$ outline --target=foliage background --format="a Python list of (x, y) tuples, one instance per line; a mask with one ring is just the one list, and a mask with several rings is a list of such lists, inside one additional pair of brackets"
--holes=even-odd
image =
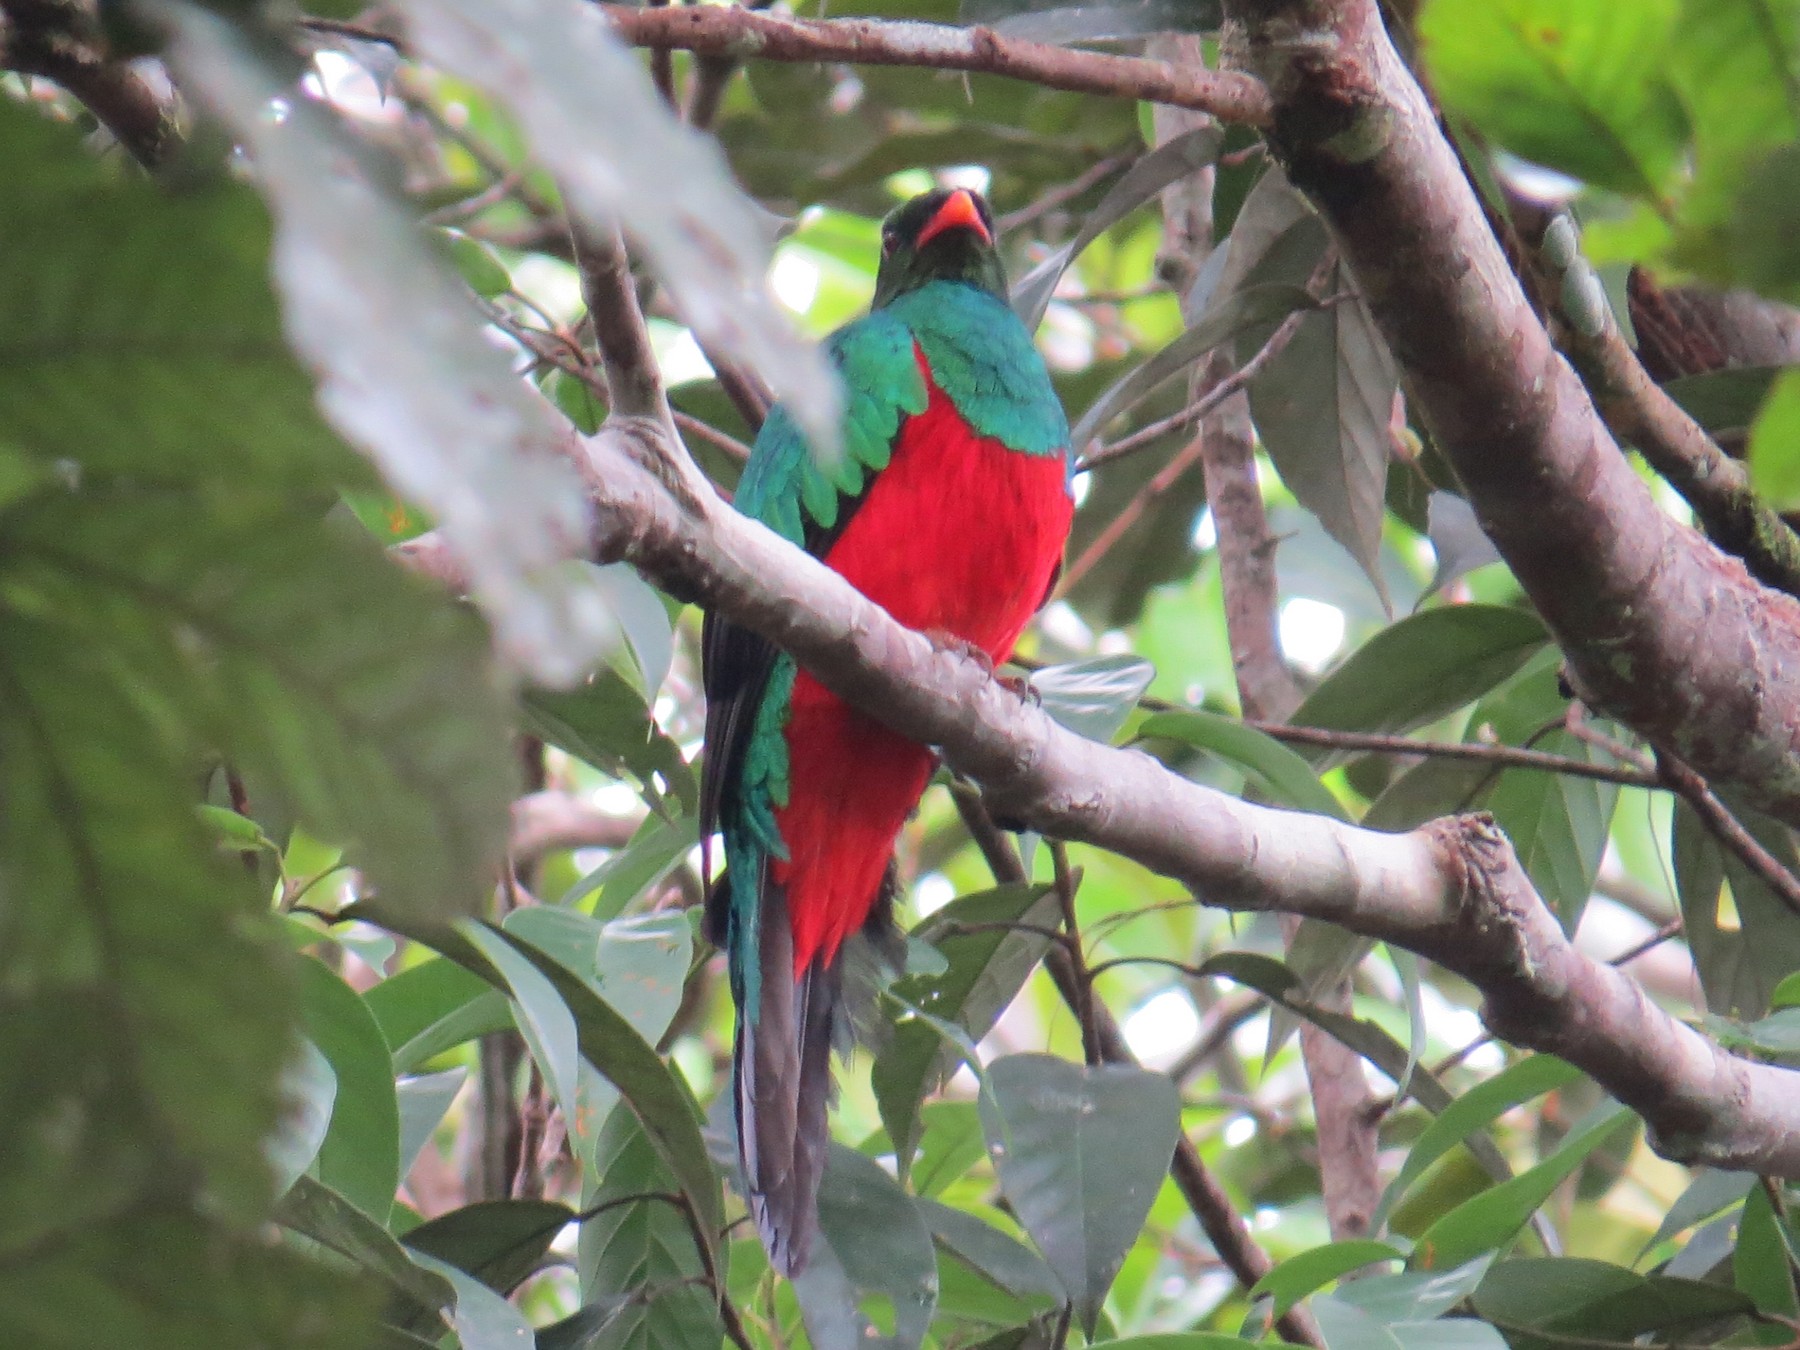
[[(1482, 1034), (1475, 990), (1397, 951), (1198, 907), (1180, 885), (1097, 849), (1034, 839), (983, 853), (952, 783), (934, 788), (901, 842), (914, 961), (886, 1004), (889, 1034), (843, 1075), (820, 1255), (796, 1285), (775, 1282), (730, 1190), (728, 996), (694, 922), (698, 613), (622, 568), (557, 562), (580, 529), (577, 486), (542, 450), (557, 433), (507, 365), (589, 432), (605, 408), (564, 208), (606, 195), (650, 259), (638, 282), (688, 447), (729, 492), (762, 376), (805, 404), (821, 387), (757, 339), (767, 313), (707, 324), (700, 254), (679, 226), (716, 209), (752, 221), (711, 160), (673, 186), (666, 116), (643, 78), (611, 86), (556, 55), (603, 41), (576, 4), (448, 10), (493, 42), (475, 54), (410, 12), (407, 49), (360, 35), (328, 4), (308, 24), (169, 3), (78, 36), (120, 55), (163, 46), (197, 123), (152, 181), (50, 80), (0, 76), (0, 512), (0, 1322), (21, 1345), (694, 1345), (1196, 1346), (1267, 1337), (1299, 1299), (1329, 1348), (1790, 1341), (1799, 1309), (1785, 1185), (1662, 1162), (1589, 1079)], [(1800, 925), (1773, 885), (1658, 782), (1625, 732), (1573, 706), (1554, 646), (1396, 394), (1397, 371), (1320, 225), (1242, 129), (1192, 131), (1175, 153), (1217, 161), (1214, 262), (1172, 251), (1157, 193), (1176, 178), (1146, 106), (959, 71), (623, 55), (607, 58), (667, 77), (756, 205), (784, 221), (771, 284), (800, 330), (819, 336), (867, 303), (883, 210), (938, 181), (983, 186), (1001, 214), (1012, 273), (1055, 288), (1039, 336), (1086, 455), (1164, 426), (1083, 477), (1064, 590), (1023, 649), (1046, 707), (1086, 736), (1143, 745), (1178, 773), (1255, 798), (1395, 829), (1477, 805), (1494, 813), (1565, 927), (1731, 1045), (1778, 1060), (1793, 1053)], [(1778, 4), (1435, 0), (1410, 29), (1479, 182), (1568, 201), (1589, 230), (1564, 285), (1622, 298), (1629, 263), (1794, 299), (1795, 8)], [(1120, 384), (1163, 352), (1169, 377), (1216, 350), (1253, 369), (1257, 481), (1276, 538), (1280, 642), (1304, 696), (1295, 724), (1419, 742), (1404, 754), (1346, 740), (1289, 746), (1241, 712), (1204, 472), (1189, 446), (1187, 378)], [(1333, 1233), (1295, 1025), (1314, 1021), (1370, 1063), (1384, 1200), (1368, 1234)], [(1800, 397), (1780, 358), (1669, 384), (1712, 432), (1744, 439), (1757, 486), (1786, 507), (1800, 478)], [(869, 2), (832, 16), (991, 22), (1009, 36), (1136, 47), (1170, 8)], [(1247, 1292), (1165, 1165), (1180, 1130), (1276, 1265)], [(380, 554), (434, 522), (470, 548), (480, 616)], [(1096, 1034), (1039, 965), (1061, 925), (1138, 1065), (1091, 1063)], [(1558, 773), (1426, 749), (1521, 746), (1564, 757)], [(1796, 865), (1790, 831), (1745, 809), (1737, 815), (1783, 867)], [(43, 14), (8, 3), (16, 53)], [(1350, 971), (1349, 1007), (1321, 1000)]]

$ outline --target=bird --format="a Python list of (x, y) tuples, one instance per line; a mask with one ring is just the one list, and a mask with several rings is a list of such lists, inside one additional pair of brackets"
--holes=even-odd
[[(1012, 310), (992, 212), (982, 195), (962, 186), (914, 196), (883, 220), (880, 260), (869, 312), (835, 331), (823, 345), (845, 388), (841, 454), (817, 456), (786, 409), (776, 404), (760, 429), (734, 495), (734, 507), (817, 557), (900, 622), (991, 665), (1005, 660), (1056, 582), (1072, 517), (1072, 460), (1066, 415), (1030, 333)], [(709, 612), (701, 636), (706, 705), (700, 809), (700, 837), (722, 836), (724, 870), (707, 884), (707, 931), (725, 953), (735, 1010), (733, 1100), (747, 1207), (775, 1269), (790, 1277), (803, 1271), (817, 1233), (817, 1196), (825, 1161), (833, 1047), (846, 1054), (885, 965), (890, 973), (903, 945), (895, 927), (894, 843), (933, 773), (934, 753), (845, 702), (756, 633)]]

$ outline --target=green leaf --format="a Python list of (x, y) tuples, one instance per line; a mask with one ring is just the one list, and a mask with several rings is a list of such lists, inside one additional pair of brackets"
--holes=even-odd
[(1082, 450), (1117, 416), (1125, 412), (1214, 349), (1255, 326), (1276, 323), (1295, 311), (1316, 307), (1316, 301), (1304, 290), (1295, 286), (1266, 284), (1251, 286), (1223, 297), (1203, 314), (1199, 320), (1150, 359), (1129, 372), (1107, 390), (1087, 409), (1071, 433), (1071, 444)]
[(1551, 1056), (1533, 1055), (1509, 1065), (1497, 1075), (1473, 1087), (1440, 1112), (1415, 1142), (1401, 1168), (1385, 1190), (1372, 1225), (1378, 1228), (1409, 1188), (1442, 1156), (1513, 1108), (1581, 1078), (1582, 1074), (1571, 1066)]
[(1322, 784), (1307, 761), (1280, 742), (1238, 720), (1199, 710), (1155, 713), (1144, 719), (1136, 728), (1137, 739), (1171, 739), (1213, 754), (1248, 774), (1279, 804), (1347, 821), (1348, 814), (1332, 792)]
[(711, 1292), (691, 1282), (705, 1275), (693, 1233), (681, 1212), (664, 1200), (643, 1197), (675, 1189), (674, 1178), (638, 1121), (628, 1113), (615, 1112), (600, 1131), (595, 1172), (600, 1184), (583, 1195), (583, 1203), (593, 1216), (583, 1223), (578, 1249), (583, 1302), (606, 1302), (616, 1295), (627, 1297), (615, 1315), (603, 1320), (590, 1339), (580, 1342), (583, 1350), (673, 1350), (720, 1345), (722, 1334)]
[(363, 997), (393, 1049), (393, 1067), (396, 1074), (411, 1073), (448, 1048), (512, 1025), (505, 996), (480, 977), (449, 960), (435, 957), (396, 973), (372, 987)]
[(1266, 1294), (1274, 1299), (1274, 1317), (1282, 1317), (1301, 1300), (1343, 1276), (1375, 1263), (1404, 1259), (1403, 1253), (1386, 1243), (1365, 1239), (1332, 1242), (1287, 1259), (1259, 1279), (1249, 1292), (1251, 1300)]
[(647, 817), (629, 843), (569, 889), (558, 902), (564, 906), (578, 905), (597, 892), (592, 915), (597, 920), (613, 919), (683, 862), (698, 840), (697, 816), (685, 815), (670, 822), (654, 815)]
[(1012, 1207), (1069, 1294), (1084, 1325), (1091, 1331), (1106, 1293), (1139, 1232), (1170, 1165), (1179, 1132), (1179, 1097), (1169, 1077), (1124, 1065), (1084, 1066), (1043, 1055), (1012, 1055), (993, 1062), (987, 1069), (993, 1096), (983, 1099), (983, 1118), (1003, 1190)]
[[(575, 1020), (580, 1055), (617, 1087), (642, 1125), (654, 1149), (698, 1213), (702, 1232), (711, 1236), (723, 1228), (721, 1187), (700, 1134), (700, 1114), (685, 1084), (642, 1038), (628, 1020), (592, 991), (580, 976), (522, 940), (500, 933), (544, 975)], [(504, 977), (476, 946), (455, 929), (390, 911), (377, 903), (363, 902), (351, 907), (350, 916), (373, 922), (426, 944), (499, 988), (505, 985)]]
[[(919, 1009), (957, 1025), (975, 1042), (985, 1036), (1040, 960), (1049, 940), (1040, 933), (1006, 926), (1017, 924), (1042, 929), (1058, 923), (1058, 905), (1048, 886), (1019, 884), (963, 896), (921, 922), (912, 936), (936, 947), (948, 961), (948, 970), (941, 976), (907, 976), (896, 982), (895, 992)], [(884, 1126), (894, 1144), (899, 1176), (907, 1177), (919, 1137), (919, 1103), (954, 1071), (959, 1057), (930, 1027), (915, 1020), (902, 1022), (871, 1068), (871, 1083)]]
[(401, 1240), (411, 1252), (427, 1254), (470, 1275), (500, 1294), (509, 1294), (533, 1272), (559, 1232), (577, 1219), (574, 1211), (561, 1204), (543, 1200), (515, 1199), (472, 1203), (414, 1227)]
[(1223, 131), (1216, 125), (1207, 125), (1185, 132), (1144, 155), (1111, 187), (1096, 207), (1084, 218), (1071, 241), (1017, 280), (1011, 287), (1011, 304), (1029, 331), (1036, 331), (1059, 281), (1069, 264), (1096, 238), (1170, 184), (1213, 164), (1224, 141)]
[(1516, 673), (1549, 640), (1539, 619), (1524, 610), (1473, 604), (1423, 610), (1380, 631), (1338, 666), (1305, 701), (1292, 720), (1299, 725), (1382, 733), (1403, 733), (1444, 716), (1474, 700)]
[(510, 665), (555, 683), (581, 677), (611, 641), (614, 625), (580, 565), (558, 566), (584, 554), (590, 535), (587, 498), (561, 445), (565, 427), (552, 408), (516, 377), (505, 354), (482, 336), (480, 316), (448, 262), (420, 235), (413, 211), (388, 193), (325, 102), (287, 99), (288, 115), (268, 118), (267, 107), (288, 92), (290, 76), (225, 19), (187, 0), (162, 0), (157, 13), (173, 36), (165, 55), (187, 94), (215, 114), (250, 152), (276, 224), (272, 259), (292, 345), (320, 375), (322, 409), (344, 436), (374, 460), (393, 489), (429, 513), (447, 540)]
[(1677, 378), (1663, 385), (1664, 391), (1707, 431), (1716, 438), (1743, 434), (1751, 428), (1771, 388), (1786, 368), (1775, 366), (1756, 366), (1726, 369)]
[(389, 1048), (368, 1008), (343, 979), (313, 958), (300, 960), (302, 1006), (307, 1032), (334, 1071), (338, 1088), (329, 1128), (318, 1155), (318, 1179), (378, 1222), (386, 1222), (399, 1182), (400, 1123)]
[[(917, 1350), (929, 1330), (937, 1294), (937, 1262), (929, 1231), (915, 1203), (875, 1161), (841, 1145), (832, 1142), (819, 1192), (819, 1234), (805, 1270), (793, 1280), (812, 1345), (818, 1350), (856, 1350), (860, 1347), (878, 1347), (882, 1350)], [(882, 1325), (892, 1326), (892, 1334), (883, 1334)]]
[[(1484, 802), (1507, 835), (1533, 883), (1569, 932), (1573, 932), (1590, 896), (1606, 844), (1619, 789), (1616, 784), (1562, 774), (1514, 768), (1501, 774)], [(1490, 731), (1498, 743), (1521, 746), (1530, 740), (1535, 748), (1594, 764), (1611, 764), (1613, 758), (1588, 741), (1561, 729), (1541, 736), (1544, 726), (1563, 720), (1569, 703), (1560, 686), (1560, 654), (1551, 649), (1536, 657), (1506, 689), (1482, 703), (1471, 720), (1471, 737)], [(1622, 729), (1600, 720), (1594, 728), (1604, 734), (1623, 735)]]
[(1669, 1209), (1657, 1230), (1645, 1244), (1640, 1257), (1681, 1232), (1713, 1217), (1741, 1201), (1757, 1180), (1753, 1173), (1699, 1169), (1687, 1188)]
[(512, 280), (505, 265), (489, 245), (459, 230), (447, 229), (442, 234), (451, 261), (462, 278), (477, 295), (490, 299), (506, 293), (512, 289)]
[(1424, 1322), (1438, 1318), (1463, 1302), (1481, 1282), (1493, 1263), (1492, 1254), (1484, 1254), (1463, 1266), (1436, 1272), (1403, 1271), (1392, 1275), (1375, 1275), (1340, 1284), (1332, 1296), (1337, 1302), (1350, 1305), (1390, 1325)]
[(1417, 1242), (1411, 1263), (1419, 1269), (1439, 1269), (1461, 1265), (1483, 1253), (1508, 1244), (1558, 1185), (1579, 1167), (1590, 1153), (1617, 1133), (1621, 1126), (1635, 1125), (1636, 1120), (1615, 1103), (1609, 1103), (1570, 1134), (1553, 1155), (1535, 1167), (1468, 1200), (1432, 1224)]
[(357, 461), (323, 422), (314, 407), (312, 385), (285, 342), (267, 271), (268, 222), (254, 192), (222, 178), (170, 194), (142, 176), (118, 174), (85, 152), (79, 131), (8, 100), (0, 105), (0, 170), (9, 186), (0, 203), (0, 228), (9, 256), (32, 264), (10, 267), (0, 297), (0, 439), (35, 458), (71, 460), (91, 473), (131, 473), (153, 463), (162, 479), (215, 479), (226, 464), (236, 482), (315, 491), (363, 476)]
[[(1743, 1204), (1733, 1262), (1735, 1288), (1752, 1298), (1763, 1315), (1792, 1320), (1800, 1310), (1800, 1296), (1796, 1295), (1789, 1244), (1781, 1231), (1783, 1219), (1775, 1213), (1765, 1187), (1755, 1186), (1748, 1193)], [(1782, 1327), (1763, 1325), (1752, 1332), (1760, 1344), (1783, 1344), (1789, 1338)]]
[(441, 1072), (399, 1079), (395, 1085), (400, 1124), (400, 1175), (404, 1179), (442, 1121), (468, 1077), (469, 1071), (464, 1065)]
[(450, 1319), (461, 1350), (531, 1350), (535, 1341), (530, 1325), (519, 1310), (478, 1280), (449, 1263), (419, 1251), (413, 1258), (422, 1267), (443, 1277), (455, 1291), (455, 1305)]
[(1062, 1285), (1043, 1258), (1013, 1237), (973, 1214), (925, 1198), (916, 1202), (936, 1244), (1006, 1292), (1023, 1299), (1044, 1298), (1060, 1302), (1067, 1297)]
[(914, 1193), (922, 1197), (937, 1196), (987, 1155), (977, 1104), (971, 1101), (938, 1101), (925, 1104), (919, 1110), (919, 1156), (911, 1168), (909, 1180)]
[[(1768, 1008), (1773, 990), (1800, 967), (1800, 932), (1784, 902), (1754, 872), (1723, 847), (1685, 803), (1676, 804), (1671, 854), (1686, 937), (1710, 1012), (1740, 1019), (1756, 1019)], [(1790, 869), (1800, 865), (1794, 843), (1786, 827), (1729, 799), (1727, 805), (1763, 847)]]
[(421, 1318), (435, 1332), (443, 1328), (443, 1314), (454, 1304), (454, 1291), (445, 1279), (420, 1267), (382, 1225), (324, 1184), (303, 1175), (280, 1201), (274, 1215), (278, 1223), (327, 1247), (382, 1280), (399, 1306), (399, 1316)]
[[(1597, 1260), (1570, 1258), (1524, 1258), (1495, 1263), (1472, 1297), (1476, 1313), (1506, 1330), (1522, 1350), (1547, 1350), (1572, 1336), (1624, 1343), (1650, 1332), (1675, 1330), (1742, 1315), (1754, 1306), (1744, 1295), (1721, 1285), (1661, 1276), (1645, 1277), (1619, 1266)], [(1551, 1334), (1543, 1339), (1528, 1334), (1537, 1329)]]
[(136, 675), (218, 737), (257, 787), (273, 792), (318, 833), (353, 847), (353, 857), (391, 902), (437, 912), (482, 903), (502, 850), (513, 771), (506, 754), (506, 724), (478, 630), (441, 592), (398, 571), (364, 536), (313, 519), (282, 498), (121, 485), (43, 496), (17, 506), (4, 518), (12, 586), (52, 612), (72, 640), (92, 644), (132, 640)]
[(1687, 127), (1683, 110), (1668, 77), (1678, 0), (1643, 0), (1624, 6), (1608, 0), (1433, 0), (1420, 19), (1420, 37), (1436, 91), (1449, 108), (1522, 157), (1614, 190), (1654, 200), (1663, 198), (1685, 145)]
[(694, 812), (698, 795), (694, 777), (678, 746), (657, 726), (642, 694), (611, 668), (598, 672), (588, 683), (566, 693), (531, 689), (522, 696), (522, 712), (527, 729), (552, 744), (616, 778), (634, 777), (641, 783), (676, 796), (687, 813)]
[(500, 933), (471, 920), (458, 924), (458, 931), (500, 974), (509, 992), (514, 1020), (566, 1121), (576, 1121), (578, 1034), (574, 1016), (555, 987), (538, 966)]
[(1122, 654), (1096, 657), (1062, 665), (1041, 668), (1030, 675), (1030, 684), (1047, 712), (1066, 728), (1088, 739), (1107, 744), (1115, 737), (1156, 675), (1152, 666), (1141, 658)]
[[(1394, 398), (1398, 388), (1398, 371), (1365, 303), (1354, 299), (1306, 315), (1286, 345), (1271, 357), (1249, 385), (1251, 413), (1262, 442), (1283, 481), (1295, 497), (1357, 561), (1386, 604), (1388, 599), (1380, 563)], [(1352, 283), (1348, 268), (1337, 266), (1327, 294), (1344, 290)]]
[(1779, 375), (1754, 421), (1750, 442), (1749, 461), (1753, 481), (1758, 493), (1778, 508), (1791, 509), (1800, 503), (1800, 370), (1788, 370)]

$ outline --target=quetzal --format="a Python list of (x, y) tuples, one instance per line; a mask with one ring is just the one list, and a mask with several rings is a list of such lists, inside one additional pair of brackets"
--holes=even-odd
[[(779, 405), (761, 428), (734, 499), (737, 508), (816, 556), (903, 623), (1003, 661), (1046, 596), (1058, 569), (1073, 510), (1068, 423), (1029, 333), (1010, 308), (990, 210), (978, 194), (960, 189), (917, 196), (886, 218), (872, 311), (835, 332), (825, 344), (844, 384), (843, 451), (834, 462), (817, 458)], [(749, 1209), (776, 1268), (790, 1275), (802, 1269), (814, 1239), (817, 1190), (825, 1159), (832, 1045), (847, 1048), (860, 971), (874, 972), (868, 945), (893, 945), (891, 860), (897, 835), (927, 786), (933, 753), (843, 702), (762, 637), (710, 614), (702, 637), (707, 715), (700, 834), (722, 833), (727, 871), (708, 893), (709, 931), (726, 953), (738, 1020), (734, 1052), (735, 1108)]]

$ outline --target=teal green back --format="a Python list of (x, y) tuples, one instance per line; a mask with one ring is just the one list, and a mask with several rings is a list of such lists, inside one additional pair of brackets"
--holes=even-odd
[[(1007, 304), (986, 291), (961, 282), (937, 281), (918, 288), (836, 331), (824, 344), (845, 385), (843, 452), (834, 462), (820, 463), (783, 407), (773, 408), (760, 431), (733, 502), (736, 508), (801, 547), (837, 526), (840, 513), (888, 463), (904, 417), (925, 411), (929, 395), (914, 354), (914, 342), (924, 352), (935, 381), (976, 431), (1026, 455), (1069, 455), (1067, 419), (1028, 332)], [(722, 820), (728, 869), (738, 879), (758, 876), (767, 857), (787, 857), (774, 814), (788, 799), (788, 756), (784, 733), (795, 673), (791, 657), (778, 654), (750, 729), (739, 781), (729, 789), (734, 808)], [(734, 885), (730, 900), (732, 914), (730, 963), (741, 1006), (754, 1009), (759, 995), (755, 888)]]

